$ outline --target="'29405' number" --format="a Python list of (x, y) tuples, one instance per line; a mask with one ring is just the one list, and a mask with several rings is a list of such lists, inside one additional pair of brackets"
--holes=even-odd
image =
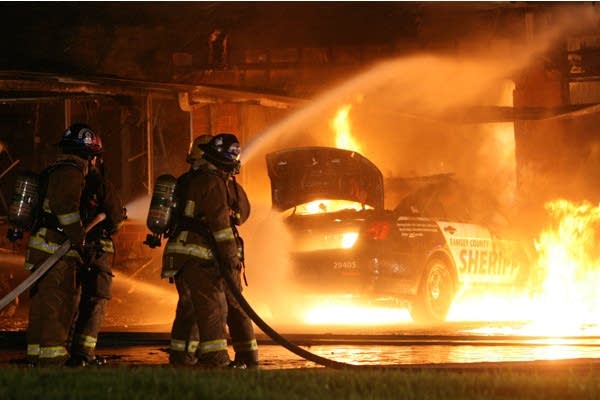
[(334, 261), (333, 264), (333, 268), (337, 270), (346, 270), (357, 269), (357, 265), (355, 261)]

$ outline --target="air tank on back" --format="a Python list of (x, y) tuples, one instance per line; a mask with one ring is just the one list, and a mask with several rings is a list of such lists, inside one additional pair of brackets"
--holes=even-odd
[(40, 197), (40, 184), (38, 175), (29, 171), (18, 176), (16, 180), (14, 193), (9, 207), (8, 218), (9, 222), (13, 227), (7, 231), (7, 236), (9, 240), (14, 241), (23, 237), (23, 231), (27, 231), (31, 229), (37, 214)]
[(161, 236), (167, 232), (170, 226), (175, 205), (175, 192), (177, 179), (171, 175), (166, 174), (158, 177), (155, 183), (148, 213), (146, 224), (152, 234), (148, 234), (144, 243), (152, 248), (161, 246)]

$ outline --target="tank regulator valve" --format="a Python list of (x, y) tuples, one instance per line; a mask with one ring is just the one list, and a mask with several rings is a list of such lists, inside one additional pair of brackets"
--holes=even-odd
[(143, 243), (143, 244), (147, 245), (151, 248), (161, 247), (161, 235), (157, 234), (147, 234), (146, 239)]
[(21, 230), (9, 228), (6, 235), (9, 241), (14, 242), (23, 238), (23, 233)]

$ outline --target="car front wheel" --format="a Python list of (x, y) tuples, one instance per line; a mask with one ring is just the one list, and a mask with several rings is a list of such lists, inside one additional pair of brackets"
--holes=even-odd
[(411, 316), (415, 322), (428, 324), (441, 323), (445, 321), (454, 297), (455, 292), (454, 283), (450, 267), (446, 261), (436, 257), (429, 260), (424, 271), (418, 291), (417, 297), (411, 304)]

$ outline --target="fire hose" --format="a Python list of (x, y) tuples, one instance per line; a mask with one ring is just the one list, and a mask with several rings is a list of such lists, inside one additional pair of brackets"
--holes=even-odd
[[(207, 231), (207, 237), (212, 239), (212, 245), (221, 274), (224, 278), (226, 284), (238, 303), (254, 323), (275, 342), (295, 354), (307, 360), (323, 366), (340, 369), (358, 367), (356, 365), (340, 362), (319, 356), (304, 349), (287, 340), (264, 321), (254, 310), (246, 300), (242, 294), (233, 278), (232, 271), (227, 268), (220, 258), (215, 239), (211, 232)], [(243, 248), (243, 242), (234, 223), (232, 227), (237, 242), (241, 242)], [(243, 257), (242, 259), (242, 267), (243, 265)]]
[[(356, 365), (340, 362), (319, 356), (304, 349), (287, 340), (271, 327), (257, 314), (246, 300), (237, 286), (232, 276), (231, 271), (225, 271), (221, 266), (221, 272), (229, 289), (242, 308), (254, 323), (266, 334), (277, 343), (295, 354), (307, 360), (326, 367), (337, 368), (337, 369), (346, 368), (359, 367)], [(224, 264), (219, 263), (220, 266)]]
[[(35, 283), (61, 259), (71, 248), (71, 243), (68, 239), (60, 246), (25, 279), (16, 287), (10, 292), (2, 298), (0, 300), (0, 311), (17, 298), (21, 294)], [(85, 228), (85, 233), (87, 233), (95, 226), (106, 219), (106, 213), (99, 213)]]

